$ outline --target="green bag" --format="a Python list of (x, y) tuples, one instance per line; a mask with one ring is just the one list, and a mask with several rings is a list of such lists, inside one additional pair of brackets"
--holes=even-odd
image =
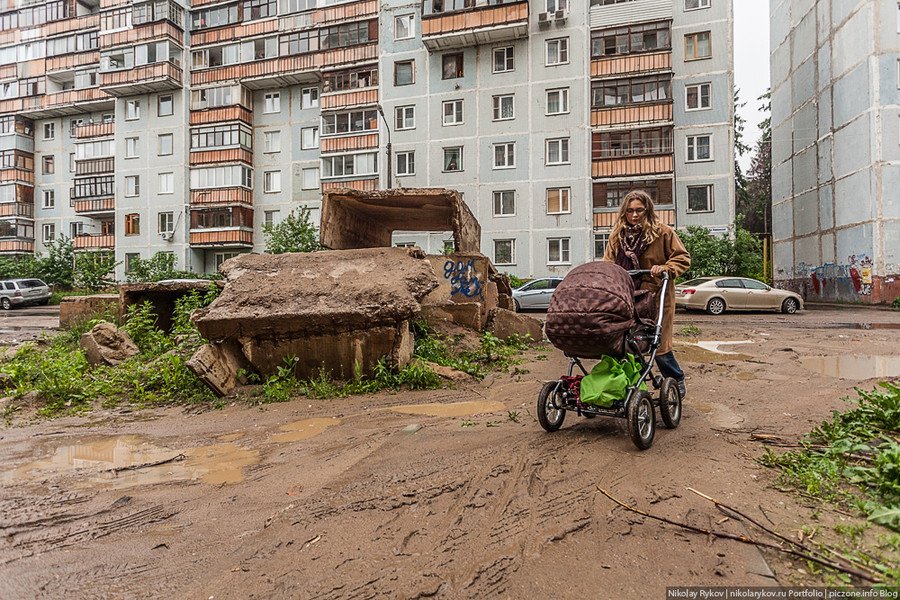
[[(582, 402), (586, 404), (606, 408), (612, 407), (617, 401), (624, 400), (627, 387), (634, 384), (640, 378), (641, 366), (632, 354), (627, 354), (621, 361), (609, 356), (604, 356), (595, 366), (588, 375), (582, 378), (580, 386), (580, 397)], [(646, 384), (642, 382), (641, 389), (647, 390)]]

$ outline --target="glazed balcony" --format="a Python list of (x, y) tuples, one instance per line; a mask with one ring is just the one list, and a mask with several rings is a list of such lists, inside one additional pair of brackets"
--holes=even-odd
[(101, 216), (113, 214), (115, 210), (115, 199), (111, 197), (105, 198), (82, 200), (74, 200), (74, 209), (76, 214), (84, 216)]
[(252, 115), (252, 111), (242, 106), (227, 107), (199, 110), (192, 110), (190, 114), (190, 124), (195, 125), (210, 124), (231, 121), (241, 121), (251, 126), (253, 122)]
[(253, 244), (253, 235), (252, 229), (240, 228), (232, 228), (228, 229), (212, 229), (208, 230), (200, 229), (190, 231), (190, 246), (198, 248), (252, 248)]
[(12, 198), (9, 204), (0, 204), (0, 206), (6, 207), (10, 204), (27, 204), (33, 206), (34, 200), (34, 187), (31, 185), (21, 183), (17, 183), (7, 187), (13, 188)]
[(88, 88), (76, 90), (69, 90), (33, 97), (25, 98), (21, 110), (22, 115), (34, 119), (48, 118), (79, 114), (91, 111), (109, 110), (114, 109), (114, 100), (100, 88)]
[(379, 179), (377, 178), (371, 178), (355, 180), (327, 181), (322, 182), (321, 186), (323, 191), (347, 188), (363, 191), (375, 191), (379, 189)]
[(31, 219), (34, 218), (34, 203), (15, 202), (0, 204), (0, 218), (5, 217), (22, 217)]
[(45, 67), (47, 72), (51, 72), (63, 70), (69, 70), (88, 65), (99, 65), (100, 57), (99, 51), (89, 51), (87, 52), (80, 52), (47, 58)]
[(370, 134), (333, 137), (320, 137), (321, 154), (329, 153), (351, 151), (376, 148), (379, 148), (379, 137), (378, 133), (368, 133)]
[(478, 4), (473, 0), (427, 0), (423, 4), (422, 39), (425, 46), (431, 51), (447, 50), (521, 39), (528, 36), (528, 1), (497, 2)]
[(191, 190), (190, 195), (190, 203), (192, 208), (197, 208), (238, 204), (248, 206), (252, 206), (253, 202), (253, 195), (252, 191), (242, 187), (234, 187), (232, 188), (222, 188), (195, 190)]
[(93, 251), (100, 250), (109, 250), (115, 248), (115, 234), (78, 234), (73, 240), (73, 245), (75, 250), (89, 250)]
[[(604, 229), (614, 227), (618, 217), (619, 208), (612, 209), (602, 209), (598, 212), (593, 212), (593, 227), (596, 229)], [(655, 209), (655, 213), (658, 219), (663, 223), (670, 226), (675, 226), (675, 211), (667, 209)]]
[(591, 78), (621, 77), (625, 75), (645, 74), (672, 71), (672, 53), (669, 49), (663, 52), (644, 53), (591, 60)]
[[(245, 24), (237, 24), (219, 27), (212, 29), (193, 32), (190, 36), (190, 45), (192, 49), (198, 49), (203, 45), (242, 40), (246, 38), (280, 31), (278, 19), (269, 19)], [(196, 4), (192, 4), (191, 8), (196, 8)]]
[(71, 133), (72, 137), (78, 139), (88, 139), (98, 137), (108, 137), (114, 135), (115, 129), (115, 123), (111, 120), (110, 122), (92, 123), (88, 123), (75, 126)]
[(115, 168), (115, 157), (104, 157), (100, 158), (84, 159), (75, 161), (75, 176), (99, 175), (113, 173)]
[(80, 200), (105, 199), (110, 199), (115, 197), (115, 177), (111, 175), (105, 175), (103, 176), (93, 176), (75, 180), (74, 186), (70, 191), (70, 198), (77, 203)]
[(659, 125), (673, 125), (673, 104), (671, 99), (657, 103), (645, 103), (622, 106), (615, 106), (599, 108), (593, 108), (591, 112), (591, 126), (597, 128), (615, 128), (630, 127), (654, 124)]
[(0, 239), (0, 253), (9, 254), (30, 253), (34, 253), (34, 243), (33, 239), (29, 240), (23, 239)]
[(118, 71), (104, 72), (99, 73), (99, 84), (103, 91), (112, 96), (120, 97), (171, 90), (177, 90), (182, 88), (182, 69), (173, 63), (166, 61)]
[(360, 106), (377, 104), (379, 99), (378, 92), (378, 87), (369, 89), (339, 92), (324, 94), (320, 97), (320, 110), (332, 110)]
[(605, 158), (596, 158), (592, 160), (592, 177), (596, 178), (672, 174), (674, 170), (674, 154), (669, 153), (654, 155), (636, 155)]
[(98, 28), (100, 23), (100, 15), (98, 13), (69, 18), (44, 24), (42, 27), (43, 36), (47, 37), (69, 32)]
[(313, 14), (313, 22), (317, 24), (328, 24), (336, 22), (341, 22), (353, 19), (353, 20), (376, 17), (378, 13), (379, 6), (377, 0), (367, 0), (341, 4), (334, 6), (318, 9)]
[(14, 182), (34, 185), (35, 179), (34, 171), (18, 167), (4, 167), (0, 169), (0, 182)]
[(231, 148), (227, 149), (193, 151), (190, 154), (190, 165), (195, 166), (222, 163), (231, 163), (240, 162), (252, 167), (252, 162), (253, 154), (251, 150), (244, 148)]
[(99, 38), (100, 49), (105, 49), (125, 45), (132, 45), (138, 42), (143, 42), (159, 38), (166, 37), (180, 45), (183, 44), (183, 30), (172, 22), (167, 20), (137, 25), (127, 30), (108, 33), (100, 33)]

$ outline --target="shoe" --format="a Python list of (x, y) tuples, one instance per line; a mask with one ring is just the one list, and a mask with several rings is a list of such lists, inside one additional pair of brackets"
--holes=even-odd
[(681, 380), (677, 382), (677, 387), (679, 391), (682, 402), (685, 399), (686, 395), (686, 388), (684, 379)]

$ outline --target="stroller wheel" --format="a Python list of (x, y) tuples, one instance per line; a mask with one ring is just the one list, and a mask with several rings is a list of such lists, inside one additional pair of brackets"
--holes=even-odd
[(557, 408), (561, 403), (557, 391), (559, 385), (559, 381), (551, 381), (544, 384), (539, 395), (537, 406), (537, 415), (539, 423), (546, 431), (551, 432), (558, 430), (562, 426), (565, 416), (565, 409)]
[(644, 390), (637, 390), (628, 405), (627, 410), (628, 429), (633, 443), (641, 450), (647, 449), (652, 445), (655, 433), (655, 414), (651, 394)]
[(665, 426), (670, 429), (678, 428), (682, 414), (682, 401), (676, 381), (671, 378), (665, 378), (662, 383), (660, 391), (659, 400), (660, 415)]

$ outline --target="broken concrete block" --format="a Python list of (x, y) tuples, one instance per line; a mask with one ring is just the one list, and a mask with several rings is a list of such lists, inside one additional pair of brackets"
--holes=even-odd
[(513, 335), (518, 335), (521, 339), (530, 334), (532, 342), (536, 343), (543, 341), (543, 327), (540, 321), (530, 316), (499, 308), (495, 308), (488, 312), (485, 328), (498, 338), (506, 341)]
[(85, 321), (94, 318), (94, 314), (100, 314), (106, 311), (110, 312), (115, 318), (119, 318), (121, 314), (118, 294), (97, 294), (86, 296), (68, 296), (63, 298), (60, 304), (59, 323), (60, 328), (65, 329), (81, 321)]
[(115, 366), (138, 354), (140, 350), (127, 333), (118, 329), (113, 323), (101, 322), (93, 327), (89, 332), (83, 334), (80, 341), (80, 346), (84, 351), (89, 364)]
[(446, 256), (430, 255), (427, 258), (433, 267), (439, 283), (438, 287), (422, 300), (423, 304), (435, 304), (442, 305), (448, 302), (460, 303), (481, 303), (488, 309), (497, 306), (497, 284), (491, 281), (491, 274), (494, 269), (489, 258), (477, 252), (457, 252)]
[(201, 346), (185, 364), (198, 378), (218, 396), (227, 396), (240, 384), (247, 382), (240, 374), (242, 370), (253, 372), (253, 367), (244, 355), (240, 344), (234, 340), (228, 340), (218, 343), (212, 343)]
[(467, 303), (457, 304), (452, 302), (448, 302), (440, 305), (435, 304), (422, 306), (422, 316), (425, 320), (430, 322), (438, 320), (449, 321), (468, 328), (476, 330), (480, 330), (483, 325), (483, 312), (481, 303)]

